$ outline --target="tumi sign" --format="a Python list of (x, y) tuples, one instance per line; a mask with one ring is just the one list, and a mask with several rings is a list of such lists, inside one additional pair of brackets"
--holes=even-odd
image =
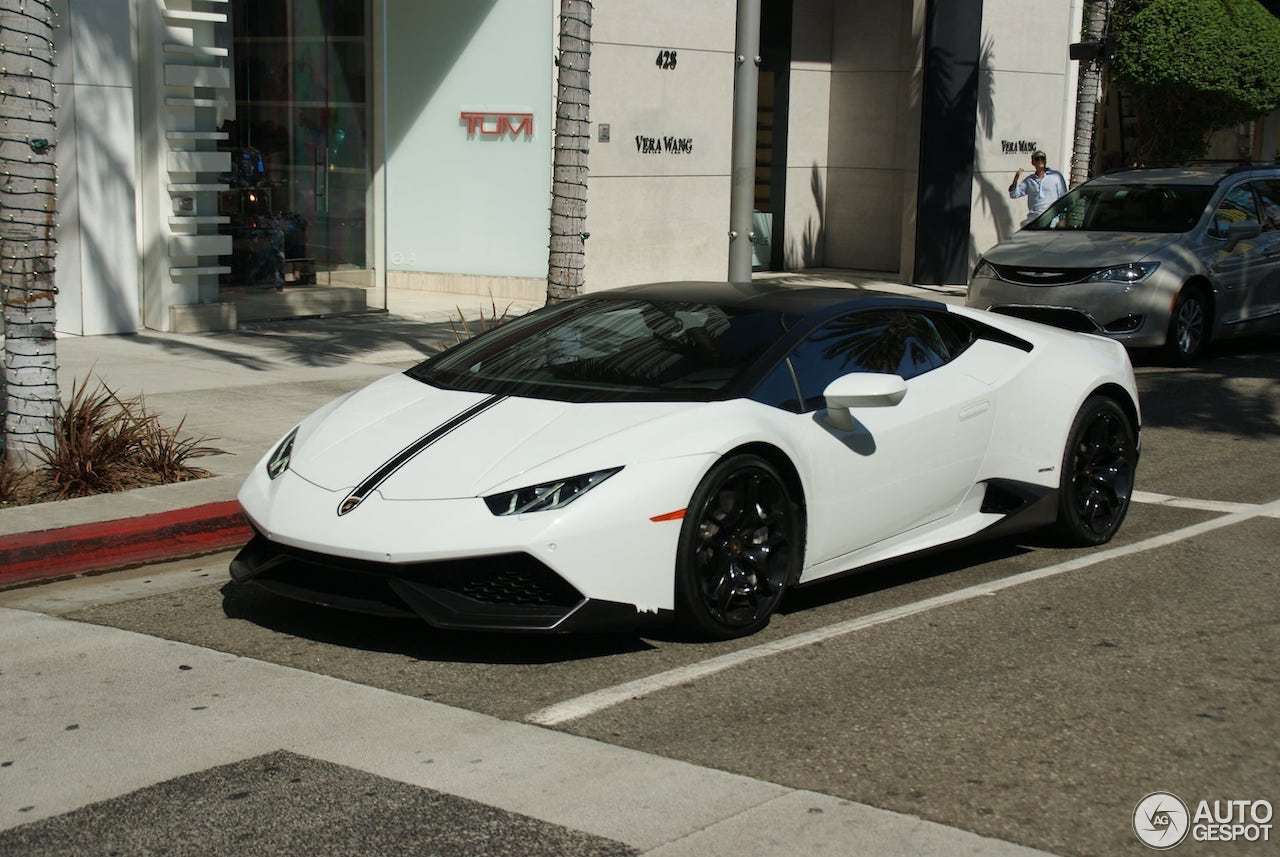
[(460, 122), (465, 125), (468, 138), (483, 138), (494, 139), (507, 137), (518, 139), (522, 134), (525, 139), (532, 139), (534, 129), (533, 112), (465, 111), (460, 111)]

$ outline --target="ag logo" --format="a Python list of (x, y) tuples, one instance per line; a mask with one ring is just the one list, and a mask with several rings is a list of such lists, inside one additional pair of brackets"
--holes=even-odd
[(1144, 845), (1157, 850), (1168, 850), (1178, 845), (1186, 838), (1189, 828), (1189, 814), (1186, 804), (1175, 795), (1165, 792), (1154, 792), (1143, 798), (1135, 807), (1132, 824), (1135, 834)]

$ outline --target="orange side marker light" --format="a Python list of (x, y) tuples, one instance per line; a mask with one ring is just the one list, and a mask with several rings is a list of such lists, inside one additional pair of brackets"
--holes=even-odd
[(684, 519), (687, 509), (682, 509), (650, 517), (650, 522), (663, 522)]

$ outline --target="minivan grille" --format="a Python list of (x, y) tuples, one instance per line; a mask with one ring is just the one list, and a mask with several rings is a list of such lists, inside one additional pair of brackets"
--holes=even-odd
[(1042, 267), (992, 264), (1002, 279), (1008, 282), (1031, 286), (1051, 286), (1068, 284), (1083, 281), (1094, 269)]

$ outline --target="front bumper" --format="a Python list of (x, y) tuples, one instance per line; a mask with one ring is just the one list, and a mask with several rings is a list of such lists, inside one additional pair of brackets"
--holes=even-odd
[(970, 284), (966, 304), (979, 310), (1010, 306), (1060, 307), (1077, 310), (1092, 319), (1106, 336), (1133, 348), (1164, 346), (1170, 321), (1172, 302), (1178, 292), (1176, 286), (1172, 290), (1165, 288), (1161, 276), (1163, 272), (1157, 271), (1149, 280), (1130, 286), (1108, 283), (1076, 283), (1053, 286), (1030, 286), (987, 277), (975, 277)]
[(454, 560), (401, 564), (384, 563), (333, 556), (274, 543), (258, 532), (233, 560), (229, 569), (235, 582), (256, 585), (276, 595), (321, 606), (387, 617), (420, 618), (438, 629), (557, 633), (632, 630), (640, 624), (641, 615), (634, 605), (588, 598), (536, 558), (521, 552)]

